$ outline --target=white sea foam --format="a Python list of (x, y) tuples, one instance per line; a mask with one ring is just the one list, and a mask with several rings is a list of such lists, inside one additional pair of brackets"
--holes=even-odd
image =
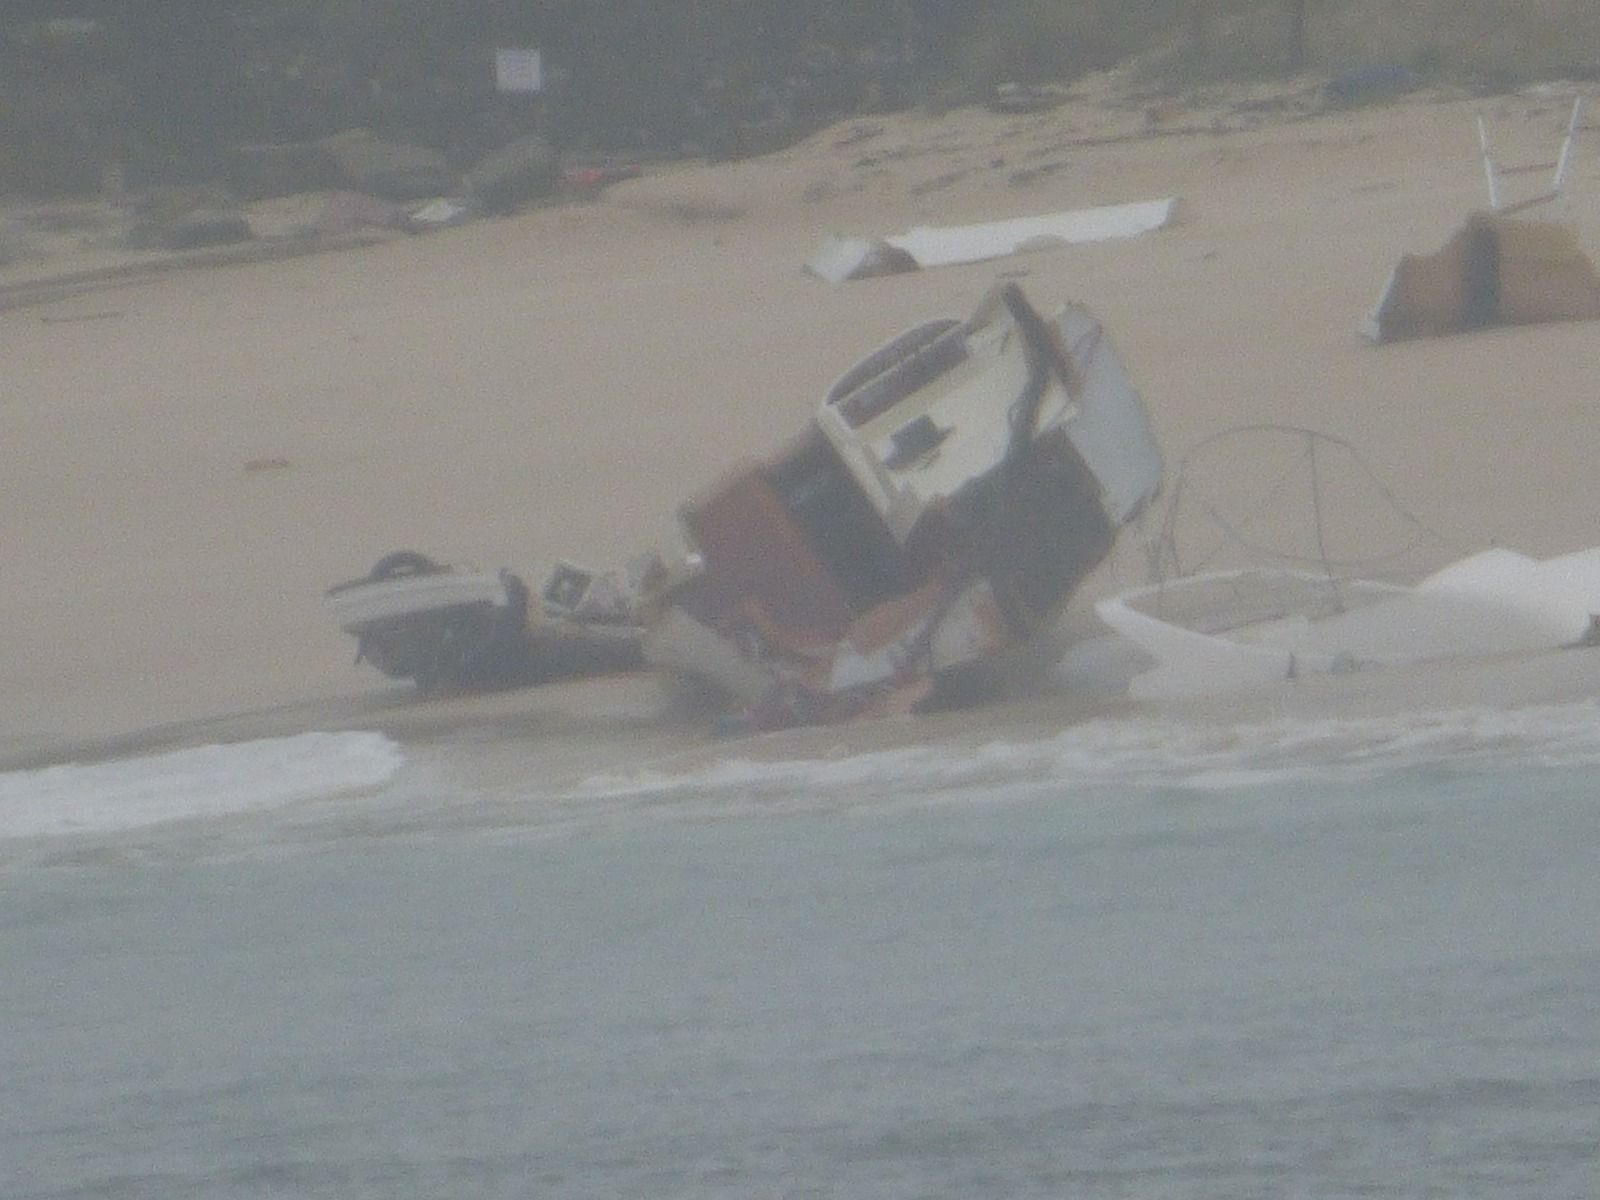
[(1477, 708), (1362, 719), (1284, 720), (1233, 724), (1154, 717), (1100, 719), (1034, 738), (945, 741), (842, 755), (774, 760), (741, 755), (732, 743), (725, 759), (691, 769), (642, 768), (592, 776), (577, 784), (541, 783), (541, 747), (512, 740), (421, 744), (406, 751), (379, 733), (310, 734), (92, 765), (0, 774), (0, 842), (67, 834), (119, 835), (170, 824), (177, 846), (198, 821), (232, 815), (274, 813), (270, 827), (232, 830), (245, 840), (228, 845), (247, 851), (280, 840), (302, 845), (337, 837), (559, 835), (661, 821), (730, 819), (804, 812), (863, 812), (933, 804), (990, 804), (1059, 794), (1089, 806), (1097, 794), (1116, 803), (1131, 790), (1182, 790), (1218, 798), (1297, 784), (1377, 780), (1420, 768), (1495, 773), (1527, 769), (1600, 767), (1600, 703), (1501, 709)]
[(115, 833), (172, 822), (269, 810), (304, 801), (335, 797), (382, 787), (404, 761), (399, 747), (381, 733), (312, 733), (287, 737), (179, 750), (145, 757), (88, 765), (71, 764), (0, 774), (0, 840), (77, 833)]
[(941, 745), (868, 752), (841, 759), (765, 761), (734, 758), (683, 775), (651, 771), (591, 777), (577, 791), (585, 799), (637, 806), (738, 799), (762, 804), (786, 798), (809, 807), (858, 806), (884, 800), (980, 789), (995, 796), (1043, 787), (1187, 788), (1212, 792), (1285, 783), (1294, 779), (1354, 780), (1428, 767), (1500, 770), (1600, 765), (1600, 704), (1586, 702), (1505, 710), (1481, 708), (1415, 713), (1379, 718), (1310, 720), (1292, 719), (1231, 725), (1152, 718), (1107, 719), (1087, 722), (1042, 739), (1020, 742), (998, 740), (976, 745)]

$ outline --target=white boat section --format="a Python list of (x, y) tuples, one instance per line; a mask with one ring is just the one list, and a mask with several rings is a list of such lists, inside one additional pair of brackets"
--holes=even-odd
[(477, 605), (504, 607), (512, 602), (503, 573), (442, 571), (434, 573), (410, 575), (356, 583), (330, 591), (326, 597), (329, 610), (342, 630), (353, 631), (375, 622), (428, 612)]
[(742, 703), (753, 704), (765, 697), (780, 679), (771, 666), (742, 653), (740, 648), (674, 606), (669, 608), (644, 628), (642, 643), (646, 659), (652, 666), (693, 679), (705, 680)]
[(881, 238), (828, 236), (805, 264), (805, 270), (829, 283), (838, 284), (849, 280), (916, 271), (919, 265), (909, 254), (890, 245)]
[[(995, 404), (994, 397), (1019, 397), (1028, 382), (1029, 360), (1025, 340), (996, 288), (966, 323), (924, 327), (933, 335), (913, 356), (895, 355), (893, 342), (880, 353), (891, 365), (879, 378), (863, 383), (855, 371), (834, 386), (818, 413), (818, 423), (896, 538), (904, 541), (923, 515), (1002, 463), (1012, 434), (1010, 404)], [(1160, 489), (1164, 467), (1143, 403), (1101, 323), (1084, 306), (1068, 304), (1047, 323), (1069, 369), (1069, 379), (1051, 371), (1032, 436), (1059, 425), (1101, 486), (1100, 502), (1113, 528), (1125, 524)], [(861, 404), (857, 398), (870, 389), (881, 389), (886, 403)], [(927, 374), (936, 373), (936, 386), (926, 386)], [(852, 391), (851, 404), (840, 403)]]
[(923, 268), (988, 261), (1036, 248), (1124, 239), (1139, 236), (1166, 226), (1174, 219), (1179, 200), (1172, 198), (1075, 210), (968, 225), (941, 227), (925, 226), (883, 239), (891, 246), (907, 252)]
[(833, 236), (825, 240), (805, 266), (811, 273), (831, 282), (933, 267), (983, 262), (1041, 248), (1133, 238), (1163, 228), (1175, 220), (1179, 202), (1177, 196), (1160, 199), (1066, 211), (958, 226), (918, 226), (906, 232), (879, 238)]
[(1130, 521), (1161, 489), (1165, 468), (1147, 412), (1120, 357), (1098, 319), (1080, 305), (1066, 305), (1055, 314), (1054, 326), (1075, 377), (1074, 395), (1076, 411), (1064, 417), (1067, 436), (1101, 485), (1101, 503), (1114, 527)]
[(1127, 592), (1098, 602), (1095, 611), (1110, 628), (1134, 642), (1154, 660), (1154, 667), (1131, 680), (1129, 694), (1141, 699), (1174, 698), (1243, 690), (1307, 673), (1544, 651), (1586, 640), (1600, 611), (1600, 547), (1541, 561), (1498, 547), (1460, 560), (1410, 587), (1279, 570), (1248, 570), (1187, 577)]

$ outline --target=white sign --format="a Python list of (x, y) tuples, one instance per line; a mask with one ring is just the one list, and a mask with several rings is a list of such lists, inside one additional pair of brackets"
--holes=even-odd
[(495, 51), (495, 67), (496, 89), (501, 92), (526, 93), (542, 91), (542, 70), (541, 53), (538, 49), (522, 48), (500, 48)]

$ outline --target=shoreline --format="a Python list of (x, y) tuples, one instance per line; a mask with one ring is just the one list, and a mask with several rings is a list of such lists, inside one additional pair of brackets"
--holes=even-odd
[(1059, 682), (960, 708), (760, 733), (719, 734), (712, 711), (674, 698), (654, 675), (636, 673), (502, 691), (421, 700), (404, 687), (176, 722), (112, 736), (0, 749), (0, 774), (162, 755), (209, 745), (271, 740), (309, 732), (377, 732), (404, 746), (457, 741), (519, 741), (548, 750), (547, 766), (575, 781), (591, 773), (691, 770), (728, 758), (770, 762), (841, 758), (932, 743), (978, 748), (997, 742), (1031, 745), (1085, 724), (1107, 721), (1161, 722), (1194, 729), (1417, 721), (1468, 713), (1506, 712), (1587, 704), (1600, 709), (1600, 648), (1573, 648), (1534, 653), (1450, 660), (1305, 677), (1241, 691), (1176, 700), (1142, 701)]

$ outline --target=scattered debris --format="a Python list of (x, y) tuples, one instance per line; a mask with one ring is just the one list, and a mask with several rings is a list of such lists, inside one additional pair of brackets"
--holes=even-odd
[(947, 227), (920, 227), (888, 241), (907, 251), (924, 267), (980, 262), (1042, 247), (1130, 238), (1165, 227), (1175, 216), (1178, 200), (1170, 199), (1093, 208), (965, 226)]
[(806, 271), (831, 283), (915, 271), (919, 269), (919, 265), (909, 252), (892, 245), (882, 239), (832, 237), (826, 240), (805, 266)]
[(1164, 468), (1142, 403), (1099, 321), (1078, 305), (1043, 318), (1015, 284), (1002, 284), (965, 320), (933, 320), (904, 333), (859, 363), (835, 384), (804, 431), (771, 458), (738, 467), (726, 483), (689, 502), (679, 513), (687, 550), (642, 560), (622, 577), (560, 567), (531, 608), (526, 588), (511, 573), (455, 573), (409, 551), (383, 559), (368, 577), (329, 590), (334, 616), (379, 670), (423, 685), (492, 686), (629, 666), (637, 653), (658, 669), (691, 675), (724, 691), (753, 727), (826, 722), (917, 705), (945, 683), (1024, 647), (1050, 626), (1078, 585), (1159, 489)]
[(470, 221), (476, 214), (473, 208), (464, 202), (447, 198), (441, 198), (432, 201), (406, 215), (403, 221), (404, 227), (417, 232), (460, 225)]
[(1600, 317), (1600, 276), (1581, 249), (1575, 232), (1563, 224), (1511, 216), (1558, 197), (1570, 170), (1572, 139), (1581, 122), (1583, 100), (1575, 100), (1550, 188), (1511, 205), (1501, 202), (1500, 171), (1490, 154), (1486, 129), (1480, 116), (1478, 130), (1491, 211), (1476, 214), (1433, 255), (1404, 255), (1386, 282), (1375, 310), (1360, 324), (1361, 332), (1372, 340), (1382, 342), (1470, 330), (1498, 324), (1521, 324)]
[(577, 165), (564, 167), (560, 173), (559, 184), (562, 190), (578, 196), (592, 197), (613, 183), (640, 177), (642, 173), (641, 165), (634, 163), (619, 164)]
[[(1174, 221), (1179, 201), (1175, 198), (1085, 209), (971, 225), (947, 227), (918, 227), (908, 232), (879, 239), (829, 237), (806, 264), (807, 271), (832, 283), (882, 273), (883, 262), (903, 263), (903, 259), (889, 257), (887, 250), (904, 252), (918, 268), (982, 262), (1040, 248), (1135, 237), (1164, 227)], [(853, 265), (852, 256), (859, 256), (859, 265)]]
[(1430, 255), (1404, 255), (1386, 283), (1376, 309), (1361, 325), (1362, 333), (1377, 343), (1464, 331), (1500, 324), (1519, 324), (1600, 317), (1600, 276), (1579, 246), (1574, 231), (1561, 224), (1485, 214), (1473, 215), (1442, 249)]

